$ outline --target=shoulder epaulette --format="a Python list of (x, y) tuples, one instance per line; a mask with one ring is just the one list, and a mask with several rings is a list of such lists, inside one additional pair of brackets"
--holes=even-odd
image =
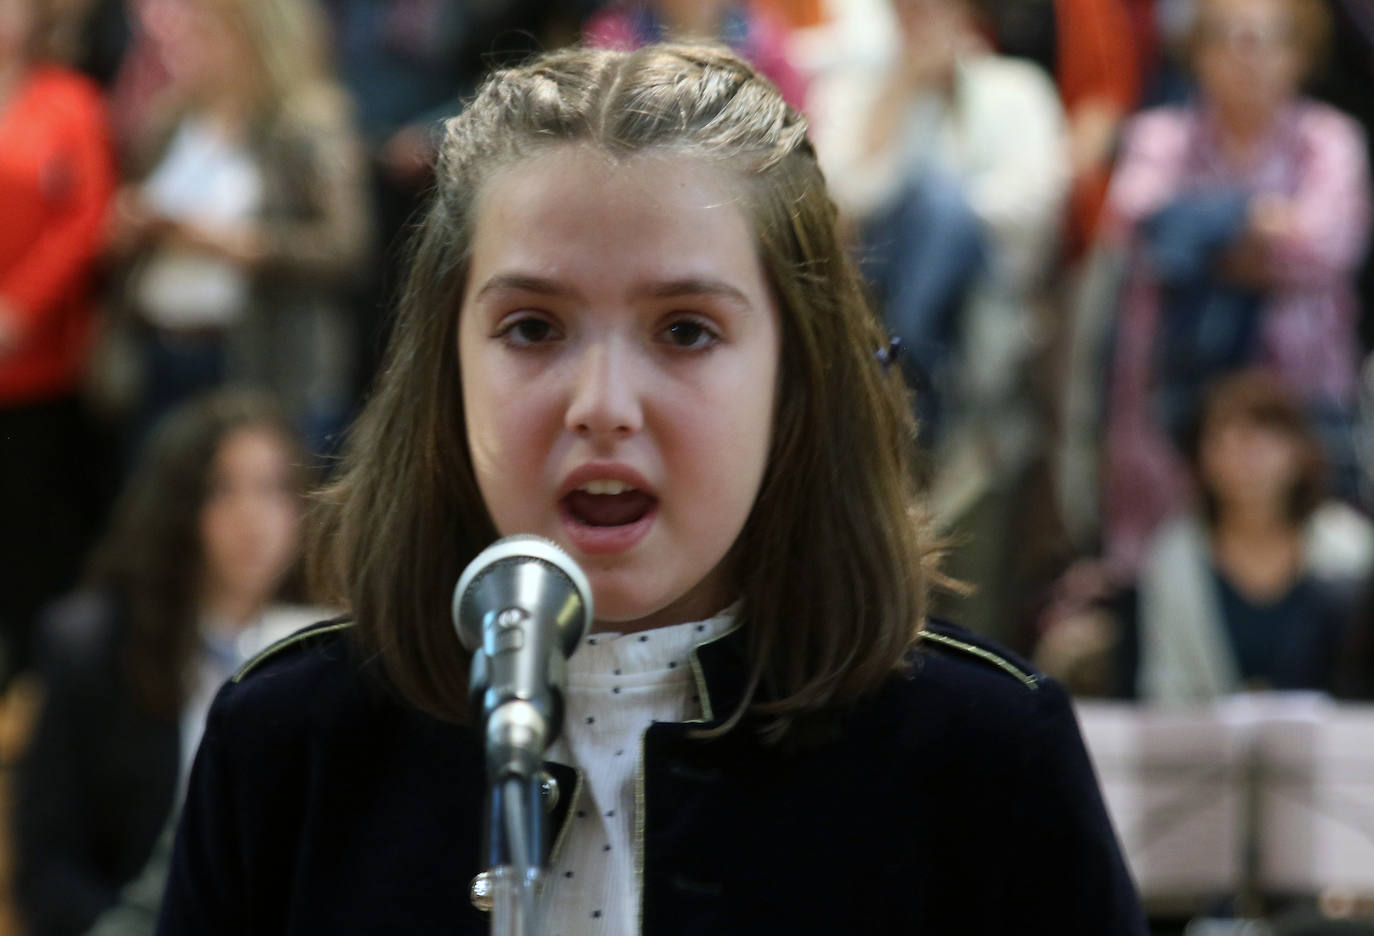
[(270, 644), (244, 663), (232, 678), (231, 682), (238, 683), (264, 662), (291, 648), (302, 645), (306, 642), (325, 635), (343, 631), (353, 627), (354, 622), (347, 618), (336, 618), (303, 628)]
[(1031, 690), (1038, 690), (1040, 686), (1037, 674), (1026, 670), (994, 651), (927, 628), (922, 628), (918, 638), (975, 658), (992, 665), (1015, 678)]

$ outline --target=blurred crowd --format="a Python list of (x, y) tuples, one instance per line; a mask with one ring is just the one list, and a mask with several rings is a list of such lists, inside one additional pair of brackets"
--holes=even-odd
[(487, 69), (569, 41), (626, 48), (670, 37), (722, 40), (748, 56), (810, 120), (817, 153), (919, 413), (926, 490), (949, 552), (939, 612), (1012, 646), (1081, 693), (1186, 704), (1251, 689), (1312, 690), (1374, 700), (1374, 365), (1366, 360), (1371, 310), (1369, 125), (1374, 118), (1374, 6), (1363, 0), (559, 0), (0, 0), (0, 680), (5, 690), (0, 757), (18, 766), (10, 783), (14, 931), (40, 935), (150, 932), (165, 832), (213, 688), (273, 637), (330, 612), (309, 606), (297, 558), (306, 489), (325, 475), (378, 367), (408, 222), (426, 193), (438, 121), (458, 110)]

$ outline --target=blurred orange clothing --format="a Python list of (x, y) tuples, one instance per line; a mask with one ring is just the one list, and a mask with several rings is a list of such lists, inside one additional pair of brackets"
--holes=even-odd
[(116, 185), (116, 174), (102, 100), (96, 85), (74, 72), (53, 65), (32, 68), (0, 109), (0, 307), (5, 310), (11, 350), (0, 350), (0, 406), (10, 407), (58, 397), (75, 390), (86, 362), (93, 325), (92, 270), (103, 241), (106, 213)]
[(758, 0), (757, 5), (766, 9), (779, 21), (785, 23), (792, 28), (802, 28), (820, 25), (829, 18), (823, 0)]
[(1082, 103), (1097, 100), (1113, 103), (1125, 114), (1135, 109), (1140, 94), (1141, 78), (1140, 51), (1135, 23), (1130, 10), (1122, 0), (1056, 0), (1057, 31), (1060, 38), (1056, 78), (1067, 110), (1072, 111)]
[[(1056, 80), (1071, 122), (1086, 106), (1106, 107), (1123, 117), (1134, 111), (1141, 95), (1143, 54), (1148, 54), (1148, 36), (1143, 36), (1132, 7), (1121, 0), (1056, 0), (1055, 8), (1058, 42)], [(1078, 253), (1092, 238), (1105, 202), (1110, 175), (1110, 164), (1103, 164), (1077, 177), (1070, 195), (1069, 253)]]

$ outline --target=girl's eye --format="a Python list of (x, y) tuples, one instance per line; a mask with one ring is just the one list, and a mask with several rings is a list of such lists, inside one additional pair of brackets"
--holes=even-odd
[(719, 340), (719, 336), (705, 324), (691, 319), (684, 319), (673, 322), (665, 330), (666, 341), (675, 348), (689, 350), (705, 349), (711, 347)]
[(555, 325), (545, 319), (531, 316), (518, 319), (500, 328), (496, 336), (515, 346), (523, 347), (541, 344), (556, 337)]

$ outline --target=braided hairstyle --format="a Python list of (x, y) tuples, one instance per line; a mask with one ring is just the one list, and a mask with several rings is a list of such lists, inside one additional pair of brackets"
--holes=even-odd
[(786, 104), (773, 85), (724, 47), (676, 43), (630, 51), (567, 49), (491, 75), (462, 114), (446, 122), (431, 201), (414, 237), (391, 345), (373, 397), (352, 433), (340, 477), (321, 497), (311, 563), (324, 600), (351, 609), (364, 650), (381, 661), (392, 684), (411, 704), (447, 720), (464, 721), (467, 661), (447, 617), (452, 586), (465, 565), (497, 535), (478, 489), (466, 444), (457, 347), (457, 323), (473, 237), (474, 207), (487, 175), (558, 146), (591, 146), (617, 160), (651, 152), (698, 158), (723, 167), (735, 180), (783, 321), (778, 398), (769, 460), (756, 502), (730, 558), (747, 635), (750, 678), (744, 700), (727, 727), (752, 708), (769, 739), (781, 738), (797, 716), (829, 710), (876, 687), (901, 661), (921, 625), (933, 557), (913, 481), (914, 424), (901, 377), (878, 366), (873, 355), (887, 340), (838, 233), (836, 216), (800, 113)]

